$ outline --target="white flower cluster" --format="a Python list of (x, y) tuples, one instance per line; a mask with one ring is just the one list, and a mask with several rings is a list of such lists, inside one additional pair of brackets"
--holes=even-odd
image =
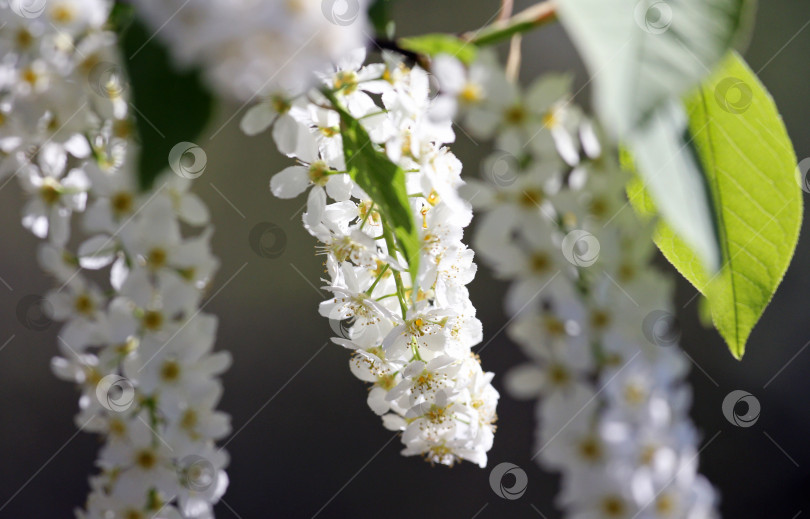
[(180, 64), (201, 66), (207, 78), (217, 90), (225, 95), (245, 100), (279, 91), (301, 91), (316, 81), (313, 71), (328, 71), (331, 63), (353, 49), (364, 45), (367, 29), (366, 0), (212, 0), (190, 2), (186, 0), (134, 0), (135, 7), (158, 38), (166, 42), (173, 55)]
[[(212, 353), (217, 319), (199, 312), (201, 299), (219, 262), (210, 253), (207, 209), (179, 176), (164, 177), (153, 192), (138, 193), (134, 166), (137, 150), (130, 140), (131, 125), (125, 93), (126, 79), (119, 66), (115, 35), (103, 29), (112, 3), (102, 0), (52, 0), (44, 3), (16, 2), (0, 5), (0, 44), (3, 56), (0, 66), (0, 172), (17, 177), (27, 197), (22, 224), (43, 240), (38, 256), (41, 265), (60, 285), (46, 297), (52, 318), (65, 323), (59, 334), (60, 355), (51, 364), (58, 377), (77, 383), (81, 393), (76, 423), (81, 429), (101, 434), (105, 441), (97, 463), (101, 472), (92, 479), (86, 510), (77, 512), (78, 517), (104, 519), (113, 517), (212, 518), (212, 507), (227, 488), (226, 457), (213, 443), (230, 432), (229, 416), (215, 410), (223, 390), (216, 376), (230, 365), (228, 353)], [(71, 247), (71, 224), (86, 234), (78, 247)], [(201, 229), (194, 237), (182, 236), (181, 223)], [(82, 218), (72, 222), (73, 213), (82, 213)]]
[(433, 71), (442, 81), (444, 105), (465, 115), (470, 133), (485, 139), (495, 136), (497, 150), (482, 166), (486, 182), (469, 182), (463, 193), (482, 213), (474, 241), (476, 249), (497, 276), (511, 282), (505, 304), (511, 319), (507, 332), (533, 362), (516, 368), (506, 377), (507, 388), (518, 397), (538, 398), (537, 460), (544, 466), (563, 472), (563, 487), (558, 503), (573, 518), (672, 518), (694, 519), (715, 517), (715, 491), (697, 471), (697, 434), (689, 419), (690, 391), (684, 380), (689, 366), (678, 346), (671, 309), (672, 282), (649, 265), (653, 251), (648, 228), (634, 219), (625, 195), (626, 176), (608, 154), (603, 154), (591, 124), (570, 102), (568, 77), (556, 75), (542, 77), (524, 93), (509, 81), (491, 56), (485, 55), (468, 70), (451, 58), (437, 58)]
[(279, 149), (299, 161), (271, 178), (271, 191), (280, 198), (293, 198), (311, 187), (303, 220), (307, 230), (321, 242), (332, 297), (320, 304), (320, 313), (335, 323), (349, 324), (334, 342), (354, 352), (349, 365), (355, 376), (372, 384), (368, 397), (369, 406), (390, 430), (402, 431), (403, 455), (423, 455), (429, 462), (450, 465), (463, 458), (484, 467), (493, 441), (498, 393), (490, 384), (493, 374), (483, 372), (478, 358), (470, 350), (483, 336), (465, 285), (474, 278), (473, 252), (462, 243), (463, 228), (471, 221), (471, 207), (459, 198), (461, 164), (445, 145), (454, 139), (450, 121), (430, 118), (430, 90), (427, 72), (418, 67), (409, 67), (394, 56), (385, 56), (385, 62), (363, 66), (365, 52), (360, 49), (339, 63), (336, 72), (323, 76), (323, 87), (365, 128), (376, 152), (404, 169), (412, 217), (417, 224), (420, 242), (418, 279), (411, 279), (406, 258), (395, 246), (391, 223), (371, 198), (347, 175), (339, 114), (320, 90), (291, 99), (274, 97), (250, 110), (242, 121), (247, 133), (257, 133), (275, 121), (273, 134)]

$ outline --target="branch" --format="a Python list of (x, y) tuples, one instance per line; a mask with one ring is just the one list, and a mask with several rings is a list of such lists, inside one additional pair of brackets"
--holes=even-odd
[(513, 9), (513, 0), (501, 0), (501, 8), (498, 14), (497, 21), (501, 22), (505, 22), (511, 17)]
[(497, 20), (493, 23), (480, 29), (463, 34), (460, 38), (477, 45), (490, 45), (509, 38), (513, 35), (525, 32), (556, 20), (556, 3), (552, 0), (546, 0), (524, 10), (505, 20)]

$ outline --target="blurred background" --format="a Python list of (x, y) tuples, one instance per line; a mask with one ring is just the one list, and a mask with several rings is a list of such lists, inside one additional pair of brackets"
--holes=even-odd
[[(400, 443), (365, 405), (366, 387), (349, 373), (347, 351), (327, 341), (333, 332), (316, 307), (327, 296), (318, 289), (323, 260), (314, 254), (314, 241), (299, 224), (304, 197), (286, 202), (271, 197), (267, 181), (289, 161), (275, 152), (268, 133), (248, 139), (237, 128), (244, 106), (221, 104), (206, 133), (196, 142), (207, 151), (208, 167), (193, 188), (209, 204), (216, 227), (213, 246), (222, 263), (206, 310), (219, 316), (218, 347), (232, 351), (234, 364), (224, 377), (225, 395), (220, 408), (231, 414), (234, 432), (228, 440), (230, 488), (217, 509), (219, 518), (308, 517), (559, 518), (553, 499), (559, 480), (533, 464), (533, 403), (514, 401), (502, 391), (497, 435), (487, 470), (464, 463), (450, 469), (399, 456)], [(794, 519), (810, 515), (810, 367), (808, 301), (810, 290), (810, 240), (804, 234), (783, 284), (753, 333), (743, 362), (733, 360), (717, 332), (699, 326), (693, 288), (680, 278), (677, 295), (683, 347), (695, 362), (689, 379), (696, 394), (692, 415), (706, 442), (720, 433), (701, 453), (701, 470), (721, 492), (724, 518)], [(67, 517), (84, 502), (99, 443), (95, 436), (78, 432), (72, 420), (77, 408), (77, 392), (50, 374), (49, 363), (56, 350), (57, 323), (38, 330), (26, 325), (25, 311), (33, 297), (44, 294), (51, 286), (34, 261), (36, 239), (20, 227), (21, 197), (14, 181), (0, 192), (0, 275), (6, 283), (0, 285), (0, 518)], [(810, 156), (810, 65), (810, 3), (794, 0), (770, 0), (761, 3), (747, 59), (772, 93), (782, 113), (800, 160)], [(395, 12), (399, 35), (475, 29), (498, 10), (497, 0), (411, 0), (398, 3)], [(483, 267), (469, 289), (490, 343), (481, 355), (485, 368), (498, 374), (494, 385), (502, 390), (502, 374), (524, 358), (499, 330), (506, 321), (501, 305), (504, 288)], [(579, 86), (588, 78), (559, 25), (529, 33), (524, 40), (522, 82), (546, 71), (575, 69)], [(752, 428), (731, 426), (720, 410), (725, 395), (739, 388), (750, 392), (761, 402), (761, 416)], [(507, 460), (528, 472), (527, 492), (517, 500), (500, 499), (489, 487), (490, 468)], [(459, 133), (454, 151), (464, 162), (466, 175), (479, 175), (479, 162), (487, 151)], [(270, 235), (271, 258), (258, 254), (255, 236), (270, 228)], [(587, 89), (578, 101), (587, 104)], [(530, 2), (516, 2), (517, 10)]]

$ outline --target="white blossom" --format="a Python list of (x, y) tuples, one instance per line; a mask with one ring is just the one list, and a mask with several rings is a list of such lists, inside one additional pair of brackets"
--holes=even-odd
[[(57, 286), (46, 295), (51, 318), (64, 324), (59, 333), (59, 354), (51, 363), (56, 376), (76, 384), (80, 391), (77, 426), (100, 435), (103, 442), (85, 509), (76, 512), (79, 518), (102, 519), (111, 517), (208, 518), (227, 486), (227, 455), (214, 445), (230, 431), (229, 417), (216, 409), (222, 392), (217, 376), (230, 365), (228, 353), (212, 351), (217, 319), (199, 311), (199, 303), (218, 265), (209, 247), (208, 211), (182, 178), (171, 175), (158, 180), (152, 192), (139, 193), (135, 175), (137, 146), (129, 138), (131, 126), (115, 36), (104, 28), (113, 2), (105, 0), (47, 0), (40, 16), (25, 17), (0, 4), (0, 42), (4, 55), (0, 83), (2, 174), (16, 176), (26, 197), (21, 224), (42, 240), (38, 256), (42, 268), (56, 279)], [(108, 269), (109, 283), (85, 271)], [(181, 231), (181, 222), (194, 227), (190, 236)], [(83, 231), (69, 241), (71, 228)]]
[[(202, 2), (186, 2), (179, 0), (136, 0), (135, 7), (146, 23), (168, 46), (179, 64), (201, 66), (207, 78), (220, 93), (243, 100), (251, 100), (258, 96), (275, 96), (298, 91), (313, 83), (316, 77), (313, 72), (328, 71), (331, 63), (343, 58), (354, 49), (363, 45), (368, 28), (366, 18), (367, 1), (323, 2), (319, 0), (298, 0), (294, 1), (210, 0)], [(243, 126), (250, 133), (261, 131), (267, 118), (259, 113), (263, 108), (256, 108)], [(280, 116), (282, 128), (289, 123)], [(284, 112), (276, 108), (275, 113)], [(282, 145), (282, 150), (290, 149)]]
[[(319, 90), (313, 90), (289, 102), (297, 107), (300, 99), (309, 99), (308, 117), (291, 117), (305, 132), (290, 127), (284, 136), (273, 130), (279, 149), (284, 150), (293, 138), (301, 152), (291, 154), (300, 162), (273, 176), (270, 189), (280, 198), (294, 197), (309, 189), (307, 209), (303, 217), (305, 228), (321, 242), (329, 278), (325, 287), (332, 295), (318, 307), (321, 314), (342, 327), (343, 333), (333, 341), (354, 352), (350, 364), (353, 375), (371, 384), (367, 402), (372, 411), (381, 416), (386, 429), (401, 431), (405, 455), (423, 455), (429, 462), (450, 465), (463, 458), (484, 467), (493, 438), (497, 392), (491, 385), (492, 374), (484, 373), (471, 348), (482, 340), (481, 326), (465, 287), (476, 273), (471, 251), (462, 241), (464, 228), (471, 220), (471, 207), (459, 197), (461, 164), (445, 146), (454, 139), (449, 120), (432, 119), (428, 75), (419, 67), (410, 68), (388, 54), (383, 62), (364, 66), (365, 52), (355, 51), (339, 62), (333, 73), (321, 75), (322, 87), (334, 92), (336, 102), (362, 124), (378, 153), (384, 153), (405, 171), (412, 216), (420, 231), (419, 272), (412, 280), (403, 251), (391, 248), (383, 237), (393, 229), (374, 202), (346, 173), (340, 134), (340, 115)], [(258, 108), (251, 108), (245, 116), (248, 132), (253, 128)], [(371, 94), (379, 94), (380, 106)]]
[[(635, 220), (626, 206), (624, 173), (601, 148), (592, 125), (570, 103), (567, 77), (551, 75), (538, 79), (524, 96), (518, 86), (490, 80), (498, 89), (478, 87), (474, 105), (459, 109), (466, 112), (470, 132), (496, 138), (498, 150), (484, 165), (482, 173), (489, 182), (469, 182), (463, 193), (480, 212), (475, 240), (477, 251), (498, 277), (511, 282), (505, 305), (511, 318), (506, 331), (532, 361), (514, 369), (505, 377), (508, 390), (518, 398), (537, 398), (537, 449), (535, 455), (541, 466), (562, 472), (562, 490), (557, 501), (568, 517), (577, 519), (659, 517), (692, 519), (716, 517), (716, 493), (696, 469), (698, 435), (688, 418), (690, 392), (684, 381), (688, 364), (672, 337), (654, 338), (647, 316), (671, 312), (672, 283), (649, 265), (652, 253), (648, 226)], [(436, 64), (450, 70), (461, 66), (451, 58), (442, 58)], [(488, 65), (491, 75), (502, 76), (503, 72), (486, 60), (481, 66)], [(459, 96), (461, 85), (450, 84), (446, 94)]]

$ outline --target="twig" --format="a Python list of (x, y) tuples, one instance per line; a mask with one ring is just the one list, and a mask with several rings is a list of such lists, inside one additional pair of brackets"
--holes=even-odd
[(505, 72), (507, 80), (514, 84), (517, 81), (519, 73), (521, 61), (521, 49), (522, 35), (518, 33), (513, 35), (510, 41), (510, 47), (505, 69)]
[(518, 13), (505, 20), (497, 20), (490, 25), (464, 34), (460, 38), (478, 45), (487, 45), (499, 42), (516, 34), (522, 33), (556, 20), (556, 3), (552, 0), (545, 0)]
[(510, 18), (513, 10), (514, 4), (513, 0), (501, 0), (501, 8), (497, 17), (497, 21), (504, 22)]

